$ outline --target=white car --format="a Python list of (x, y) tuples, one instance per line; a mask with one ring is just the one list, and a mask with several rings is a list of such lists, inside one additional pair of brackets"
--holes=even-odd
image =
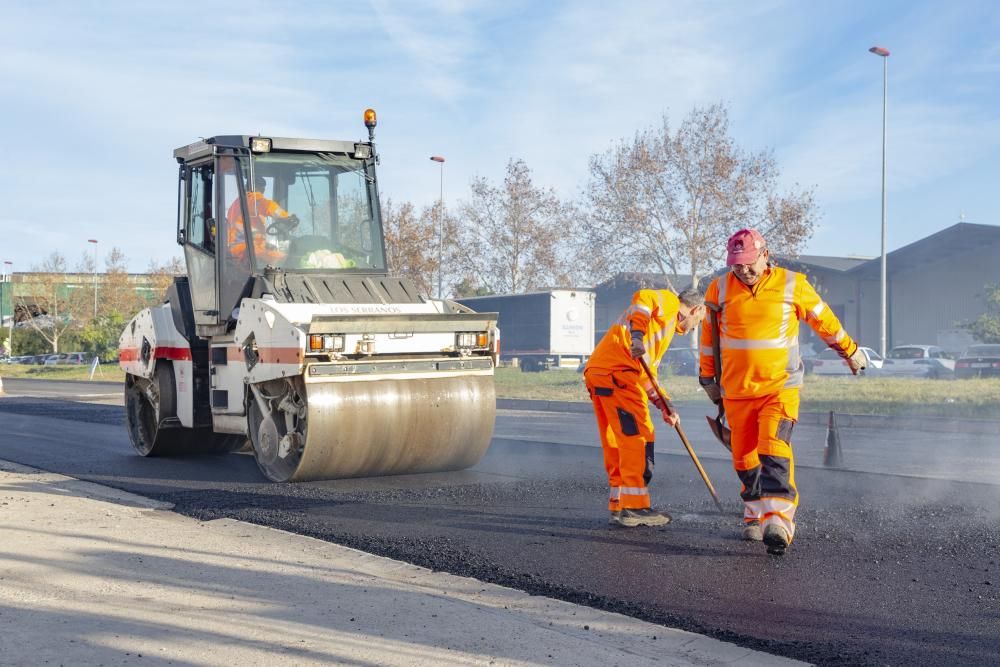
[[(811, 363), (812, 372), (817, 375), (852, 375), (846, 361), (834, 350), (827, 348), (814, 358)], [(864, 373), (870, 375), (879, 374), (883, 366), (883, 358), (871, 348), (860, 347), (869, 361)]]
[(954, 377), (955, 369), (955, 361), (944, 357), (945, 351), (938, 346), (924, 345), (901, 345), (893, 348), (888, 354), (882, 369), (884, 375), (898, 377), (947, 378)]

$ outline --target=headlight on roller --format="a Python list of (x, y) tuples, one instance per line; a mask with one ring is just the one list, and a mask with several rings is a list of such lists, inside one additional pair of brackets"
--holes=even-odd
[(318, 334), (311, 334), (309, 337), (309, 352), (343, 352), (345, 347), (344, 335)]
[(456, 334), (456, 347), (460, 349), (484, 349), (489, 347), (489, 336), (487, 332), (465, 332)]

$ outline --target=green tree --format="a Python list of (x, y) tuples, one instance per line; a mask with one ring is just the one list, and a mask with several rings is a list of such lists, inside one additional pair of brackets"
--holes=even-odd
[(987, 311), (973, 322), (962, 325), (966, 329), (979, 341), (986, 343), (1000, 343), (1000, 285), (989, 285), (985, 286), (986, 295)]

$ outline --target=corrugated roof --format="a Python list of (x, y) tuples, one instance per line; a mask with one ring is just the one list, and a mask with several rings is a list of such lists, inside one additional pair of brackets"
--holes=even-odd
[(780, 265), (783, 261), (788, 262), (793, 262), (814, 267), (837, 271), (848, 271), (870, 260), (870, 258), (847, 257), (831, 256), (807, 255), (800, 255), (796, 257), (774, 257)]
[[(1000, 246), (1000, 226), (969, 223), (958, 223), (888, 253), (887, 258), (887, 271), (890, 273), (952, 255), (986, 246)], [(881, 258), (877, 257), (850, 270), (860, 274), (876, 273), (880, 272)]]
[[(594, 289), (612, 289), (623, 284), (641, 284), (656, 289), (668, 289), (668, 283), (665, 275), (660, 273), (646, 272), (622, 272), (599, 284)], [(690, 285), (691, 277), (686, 274), (668, 276), (675, 287), (681, 289)]]

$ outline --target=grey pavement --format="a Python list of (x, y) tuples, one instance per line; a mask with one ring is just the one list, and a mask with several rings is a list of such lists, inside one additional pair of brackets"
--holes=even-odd
[(426, 569), (303, 536), (228, 519), (203, 522), (171, 512), (169, 505), (103, 486), (0, 461), (0, 663), (7, 665), (69, 664), (80, 665), (320, 665), (556, 664), (561, 665), (782, 665), (801, 664), (684, 631)]

